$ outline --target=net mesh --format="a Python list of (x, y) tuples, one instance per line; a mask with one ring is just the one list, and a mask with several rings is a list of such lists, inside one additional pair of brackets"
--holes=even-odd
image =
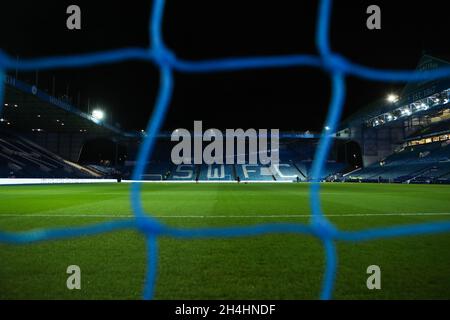
[(198, 73), (234, 71), (247, 69), (299, 67), (305, 66), (320, 68), (329, 73), (332, 85), (332, 93), (325, 125), (329, 130), (323, 132), (314, 158), (310, 188), (311, 219), (308, 224), (292, 223), (275, 223), (244, 226), (191, 228), (172, 227), (162, 223), (143, 209), (141, 199), (141, 183), (133, 182), (131, 186), (130, 199), (134, 215), (131, 219), (116, 220), (79, 227), (41, 229), (22, 232), (8, 232), (0, 231), (0, 243), (11, 244), (22, 244), (92, 235), (126, 229), (139, 230), (146, 238), (147, 264), (143, 295), (143, 299), (153, 299), (157, 280), (158, 238), (162, 236), (186, 239), (199, 238), (223, 238), (253, 236), (276, 233), (304, 234), (318, 237), (323, 244), (326, 260), (320, 299), (331, 299), (337, 267), (336, 241), (357, 242), (383, 238), (449, 232), (450, 228), (450, 221), (433, 222), (368, 229), (360, 231), (346, 231), (337, 229), (327, 218), (322, 211), (320, 197), (320, 181), (332, 140), (329, 132), (335, 132), (345, 100), (346, 84), (345, 77), (349, 75), (374, 81), (401, 82), (432, 80), (450, 76), (450, 68), (442, 68), (420, 72), (404, 70), (379, 70), (356, 64), (331, 50), (329, 42), (329, 29), (332, 0), (320, 0), (319, 5), (316, 32), (316, 44), (319, 55), (288, 55), (188, 61), (180, 59), (168, 48), (164, 44), (162, 36), (162, 27), (164, 0), (154, 0), (149, 23), (150, 48), (125, 48), (101, 52), (66, 56), (56, 56), (18, 61), (0, 50), (0, 113), (3, 106), (4, 88), (4, 77), (8, 70), (41, 70), (55, 68), (75, 68), (133, 60), (147, 61), (156, 65), (160, 72), (160, 86), (154, 109), (146, 129), (147, 135), (142, 142), (133, 174), (133, 181), (138, 180), (144, 174), (146, 161), (151, 155), (155, 144), (155, 140), (169, 106), (173, 88), (173, 72)]

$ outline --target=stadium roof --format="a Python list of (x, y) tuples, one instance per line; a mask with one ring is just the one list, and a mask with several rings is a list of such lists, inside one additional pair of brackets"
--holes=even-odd
[(91, 115), (84, 112), (75, 107), (68, 102), (50, 95), (34, 86), (14, 78), (10, 76), (6, 76), (5, 81), (6, 84), (3, 111), (0, 116), (0, 126), (22, 131), (39, 130), (39, 131), (76, 133), (83, 132), (111, 135), (126, 137), (138, 137), (138, 133), (125, 132), (118, 127), (96, 119)]
[[(413, 102), (427, 97), (450, 87), (450, 78), (436, 80), (416, 82), (406, 84), (398, 99), (395, 103), (388, 103), (384, 97), (367, 105), (343, 121), (341, 127), (345, 127), (353, 123), (361, 123), (369, 119), (391, 111), (405, 104), (409, 104)], [(423, 55), (416, 68), (417, 71), (422, 71), (436, 69), (442, 67), (449, 67), (450, 63), (441, 59), (427, 55)]]

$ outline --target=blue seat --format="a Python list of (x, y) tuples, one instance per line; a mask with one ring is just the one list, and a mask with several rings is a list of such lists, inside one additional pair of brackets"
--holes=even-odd
[(206, 165), (201, 165), (199, 171), (198, 180), (203, 181), (230, 181), (235, 180), (234, 170), (232, 165), (220, 164), (214, 164), (208, 165), (204, 164)]

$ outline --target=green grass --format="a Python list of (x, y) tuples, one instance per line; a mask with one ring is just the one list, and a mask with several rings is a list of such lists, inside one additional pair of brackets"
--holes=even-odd
[[(320, 241), (312, 237), (296, 235), (267, 235), (234, 239), (180, 240), (164, 237), (159, 240), (160, 253), (156, 299), (315, 299), (319, 296), (324, 266), (324, 252)], [(141, 299), (145, 269), (145, 245), (143, 235), (133, 231), (122, 231), (103, 235), (17, 246), (0, 244), (0, 299)], [(338, 243), (339, 265), (334, 295), (338, 299), (450, 299), (450, 238), (450, 234), (406, 237), (357, 243)], [(291, 222), (308, 223), (308, 217), (261, 217), (267, 215), (309, 215), (308, 184), (148, 184), (143, 187), (144, 208), (165, 222), (179, 227), (245, 225), (269, 222)], [(18, 231), (38, 228), (83, 225), (116, 219), (132, 214), (129, 202), (129, 184), (111, 184), (107, 185), (64, 185), (0, 187), (0, 230)], [(329, 217), (339, 228), (350, 230), (442, 220), (450, 220), (450, 216), (410, 216), (388, 215), (366, 216), (344, 216), (350, 214), (377, 213), (450, 213), (450, 186), (353, 184), (325, 184), (322, 193), (323, 209), (327, 214), (342, 215)], [(69, 291), (66, 287), (66, 267), (72, 264), (80, 265), (82, 274), (82, 289)], [(382, 290), (368, 290), (366, 286), (366, 267), (374, 264), (380, 266), (382, 271)], [(118, 217), (101, 217), (97, 215), (112, 215)], [(178, 216), (204, 216), (199, 218)]]

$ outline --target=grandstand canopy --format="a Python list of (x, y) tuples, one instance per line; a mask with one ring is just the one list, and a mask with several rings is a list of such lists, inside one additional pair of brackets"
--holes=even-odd
[(36, 86), (25, 83), (8, 75), (5, 80), (6, 84), (3, 111), (0, 116), (0, 126), (26, 132), (30, 131), (79, 133), (89, 132), (89, 133), (113, 135), (118, 136), (135, 136), (135, 134), (123, 131), (117, 127), (96, 119), (90, 115), (80, 110), (64, 100), (52, 96), (43, 91), (39, 90)]
[[(344, 128), (352, 124), (360, 124), (372, 118), (375, 118), (387, 113), (392, 112), (402, 106), (406, 106), (422, 99), (436, 95), (445, 90), (450, 89), (450, 78), (444, 78), (446, 79), (431, 80), (407, 83), (400, 94), (397, 101), (394, 103), (388, 101), (383, 97), (365, 106), (343, 121), (340, 128)], [(417, 71), (424, 71), (442, 68), (449, 67), (450, 63), (441, 59), (428, 55), (423, 55), (416, 68)], [(435, 111), (439, 111), (448, 107), (446, 105), (449, 100), (434, 104), (432, 109), (421, 110), (428, 113)]]

